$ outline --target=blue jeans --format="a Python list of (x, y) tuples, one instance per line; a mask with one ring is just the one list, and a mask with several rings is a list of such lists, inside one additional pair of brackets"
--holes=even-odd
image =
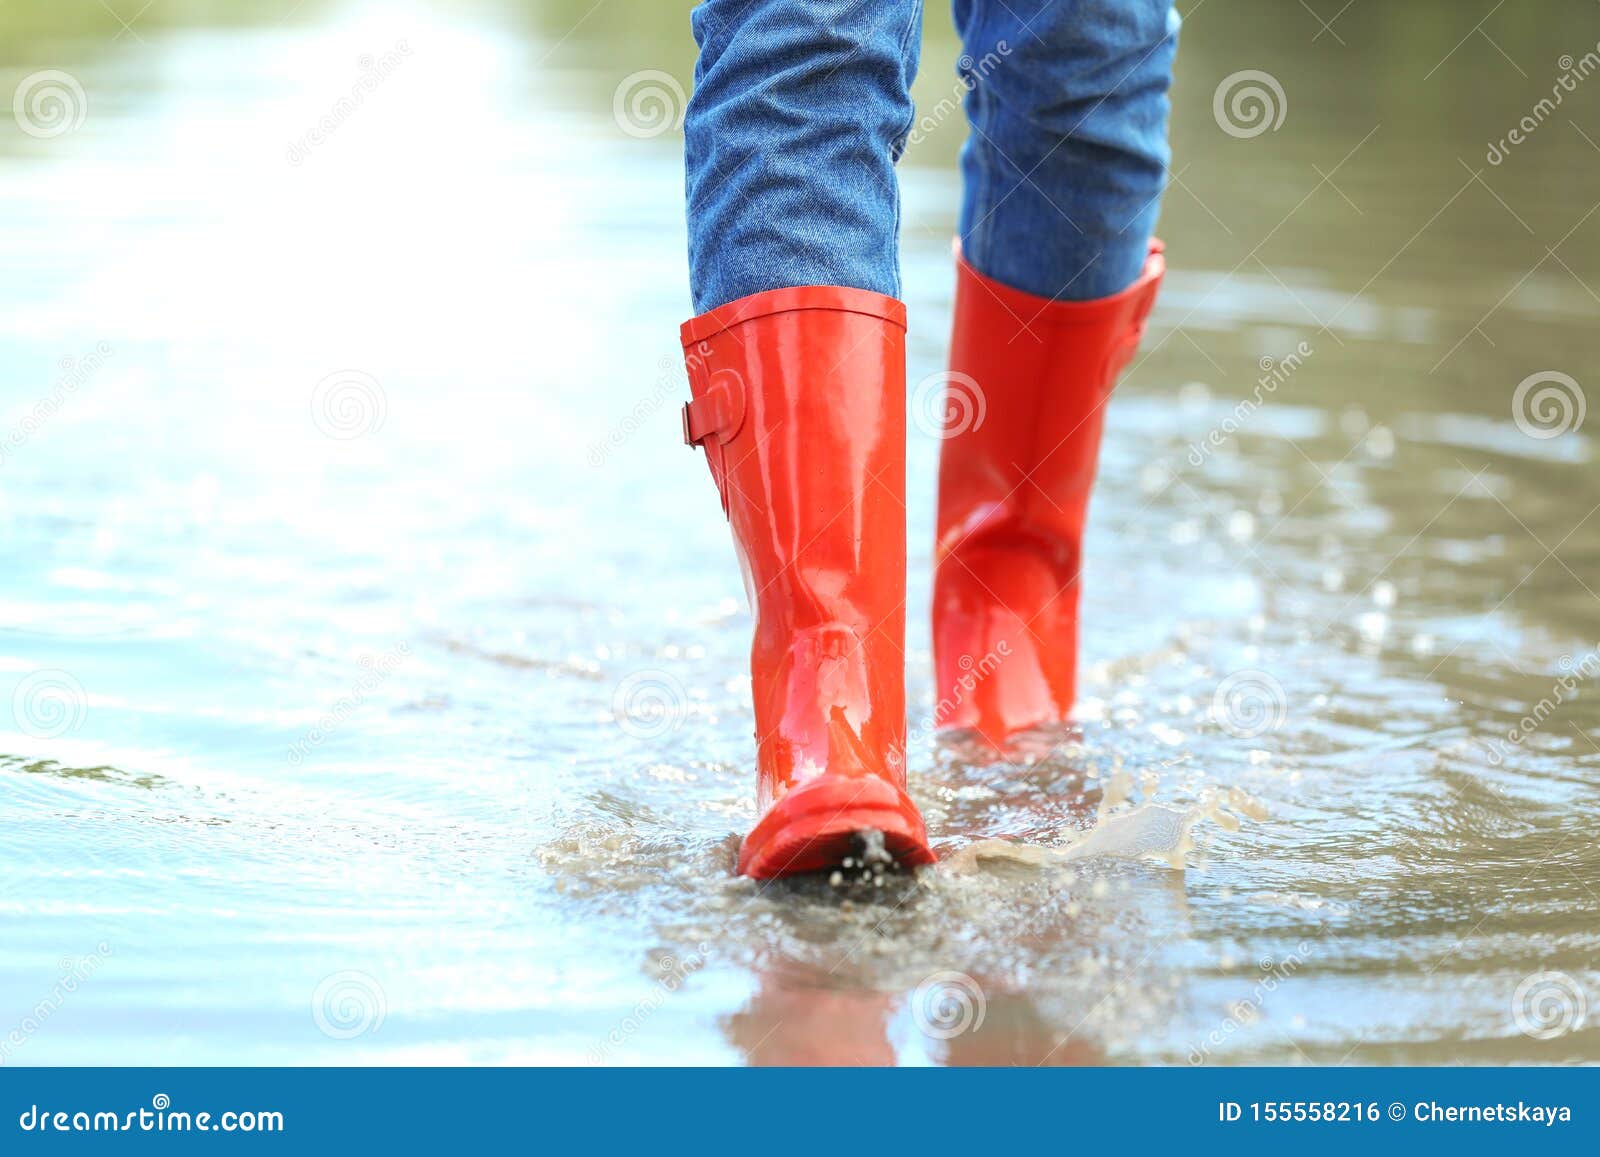
[[(918, 64), (922, 0), (704, 0), (691, 14), (700, 54), (685, 122), (691, 284), (697, 313), (763, 290), (799, 285), (843, 285), (901, 297), (898, 259), (899, 197), (894, 166), (917, 124), (909, 92)], [(965, 184), (959, 231), (965, 257), (980, 273), (1027, 292), (1064, 300), (1089, 300), (1118, 292), (1138, 277), (1156, 219), (1169, 158), (1166, 134), (1169, 87), (1179, 21), (1170, 0), (954, 0), (955, 19), (965, 47), (958, 69), (971, 132), (960, 159)]]

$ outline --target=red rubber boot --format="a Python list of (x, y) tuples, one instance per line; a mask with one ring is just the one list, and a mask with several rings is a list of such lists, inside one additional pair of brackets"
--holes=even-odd
[[(1132, 287), (1095, 302), (1056, 302), (1011, 288), (980, 274), (959, 257), (947, 412), (968, 418), (941, 446), (933, 602), (933, 632), (941, 727), (974, 729), (998, 749), (1019, 729), (1066, 720), (1074, 704), (1081, 537), (1101, 439), (1103, 409), (1116, 378), (1138, 346), (1165, 267), (1160, 242), (1153, 242), (1144, 270)], [(956, 397), (954, 391), (975, 389), (978, 399)]]
[(742, 844), (739, 873), (765, 879), (833, 867), (850, 854), (858, 833), (881, 832), (885, 850), (903, 864), (931, 863), (923, 820), (906, 792), (904, 653), (906, 580), (904, 304), (890, 297), (846, 287), (802, 287), (774, 290), (741, 299), (684, 323), (681, 332), (693, 399), (684, 409), (685, 440), (704, 449), (731, 525), (756, 626), (751, 663), (757, 746), (759, 821)]

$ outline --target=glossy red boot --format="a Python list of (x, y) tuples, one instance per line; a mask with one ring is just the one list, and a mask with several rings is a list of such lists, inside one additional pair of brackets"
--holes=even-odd
[(759, 821), (741, 845), (739, 873), (768, 878), (837, 866), (861, 843), (873, 849), (881, 832), (883, 850), (905, 865), (932, 862), (923, 821), (906, 792), (904, 654), (906, 580), (904, 304), (890, 297), (846, 287), (802, 287), (773, 290), (736, 301), (684, 323), (681, 332), (693, 400), (684, 409), (685, 440), (704, 449), (733, 532), (756, 628), (751, 661), (757, 748)]
[(974, 729), (998, 749), (1020, 729), (1067, 720), (1075, 694), (1080, 546), (1100, 445), (1104, 403), (1140, 340), (1165, 268), (1161, 244), (1154, 241), (1142, 274), (1127, 290), (1107, 298), (1082, 302), (1055, 302), (995, 282), (959, 258), (946, 415), (962, 415), (941, 447), (933, 603), (933, 632), (940, 726)]

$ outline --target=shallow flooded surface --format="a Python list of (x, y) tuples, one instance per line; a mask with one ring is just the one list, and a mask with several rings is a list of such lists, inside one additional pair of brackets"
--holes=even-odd
[[(725, 524), (702, 461), (678, 444), (676, 324), (687, 315), (678, 134), (651, 123), (624, 78), (676, 97), (693, 63), (682, 11), (613, 0), (606, 4), (208, 7), (206, 19), (62, 17), (47, 3), (8, 6), (0, 62), (5, 92), (52, 68), (81, 85), (86, 115), (0, 126), (0, 842), (0, 1058), (9, 1063), (467, 1062), (1348, 1063), (1600, 1060), (1600, 600), (1600, 479), (1592, 414), (1600, 269), (1600, 79), (1580, 76), (1548, 115), (1533, 110), (1600, 40), (1592, 4), (1483, 15), (1444, 2), (1330, 11), (1230, 0), (1188, 6), (1164, 233), (1173, 267), (1146, 346), (1112, 405), (1088, 551), (1082, 725), (992, 766), (932, 737), (927, 622), (912, 615), (913, 785), (945, 862), (913, 879), (753, 884), (729, 873), (753, 807), (745, 608)], [(947, 17), (931, 10), (919, 99), (931, 118), (904, 167), (912, 399), (944, 354), (959, 118), (937, 113), (954, 86)], [(911, 449), (912, 607), (925, 607), (937, 425), (921, 414)], [(1251, 69), (1268, 105), (1274, 129), (1233, 110), (1224, 79)]]

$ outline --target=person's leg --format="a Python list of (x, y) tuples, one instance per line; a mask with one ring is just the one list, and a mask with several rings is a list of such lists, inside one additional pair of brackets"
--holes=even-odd
[(964, 258), (981, 273), (1024, 292), (1059, 300), (1092, 300), (1121, 291), (1139, 275), (1156, 219), (1170, 155), (1167, 142), (1168, 93), (1180, 20), (1168, 0), (957, 0), (954, 11), (964, 47), (962, 75), (970, 89), (966, 104), (971, 133), (961, 156), (965, 193), (959, 220)]
[(937, 695), (958, 705), (945, 724), (974, 729), (999, 746), (1020, 729), (1066, 720), (1074, 704), (1081, 538), (1099, 450), (1104, 405), (1116, 376), (1135, 351), (1164, 269), (1159, 247), (1150, 240), (1166, 169), (1167, 91), (1178, 23), (1169, 0), (956, 0), (972, 131), (962, 159), (965, 179), (947, 413), (963, 420), (948, 430), (941, 454), (933, 610)]
[(754, 621), (751, 676), (756, 742), (758, 820), (740, 848), (738, 871), (757, 878), (889, 860), (918, 865), (932, 860), (922, 819), (906, 791), (905, 735), (906, 459), (905, 307), (897, 298), (897, 197), (893, 166), (912, 118), (908, 92), (918, 47), (920, 0), (710, 0), (693, 11), (702, 53), (686, 127), (692, 289), (701, 313), (681, 328), (692, 399), (683, 412), (685, 440), (703, 449), (729, 519)]
[(700, 51), (685, 122), (690, 278), (697, 313), (754, 293), (790, 286), (838, 285), (899, 297), (898, 192), (894, 168), (913, 118), (909, 89), (917, 68), (922, 0), (705, 0), (692, 11), (692, 26)]

